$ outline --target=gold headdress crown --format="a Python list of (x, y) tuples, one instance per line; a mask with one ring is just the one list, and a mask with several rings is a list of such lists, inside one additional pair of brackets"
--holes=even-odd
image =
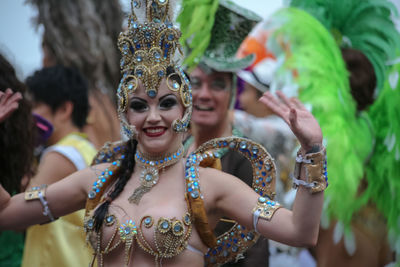
[(127, 122), (125, 116), (128, 100), (128, 93), (134, 93), (141, 81), (148, 96), (152, 98), (156, 97), (161, 82), (165, 77), (168, 88), (173, 91), (179, 92), (182, 102), (186, 109), (183, 118), (174, 122), (173, 125), (174, 130), (178, 132), (185, 131), (189, 124), (192, 107), (192, 99), (190, 83), (179, 64), (179, 59), (183, 57), (179, 41), (181, 34), (180, 30), (173, 25), (173, 12), (171, 4), (171, 0), (133, 0), (131, 3), (131, 12), (128, 22), (128, 29), (120, 34), (118, 41), (118, 46), (122, 55), (120, 66), (123, 75), (117, 92), (118, 100), (118, 111), (124, 131), (130, 137), (134, 135), (134, 130)]

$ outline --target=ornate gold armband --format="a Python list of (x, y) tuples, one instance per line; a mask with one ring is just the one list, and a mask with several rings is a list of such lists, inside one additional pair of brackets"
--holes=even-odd
[(25, 200), (28, 201), (35, 200), (39, 200), (41, 203), (43, 207), (43, 215), (47, 216), (50, 220), (51, 221), (53, 221), (57, 219), (52, 214), (48, 205), (48, 203), (45, 196), (46, 194), (47, 185), (45, 184), (44, 184), (40, 186), (33, 187), (25, 192)]
[[(327, 170), (326, 151), (324, 147), (318, 152), (314, 153), (310, 153), (302, 155), (299, 151), (296, 158), (296, 162), (295, 169), (293, 177), (293, 183), (294, 189), (301, 185), (307, 187), (311, 193), (315, 193), (320, 192), (325, 190), (328, 185), (327, 178)], [(305, 181), (300, 179), (301, 171), (302, 168), (304, 168), (305, 177)]]
[(256, 205), (253, 209), (252, 214), (253, 212), (253, 223), (254, 229), (258, 234), (257, 228), (257, 224), (260, 217), (265, 220), (270, 221), (276, 210), (280, 208), (281, 206), (278, 202), (270, 200), (264, 197), (259, 197)]

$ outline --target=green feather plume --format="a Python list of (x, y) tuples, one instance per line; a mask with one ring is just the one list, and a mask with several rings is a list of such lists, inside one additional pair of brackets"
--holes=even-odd
[(323, 132), (327, 150), (329, 185), (326, 191), (327, 206), (325, 211), (328, 216), (340, 220), (345, 227), (345, 232), (349, 232), (353, 214), (359, 209), (352, 204), (357, 200), (359, 183), (364, 174), (364, 162), (372, 150), (373, 139), (368, 122), (365, 116), (357, 117), (355, 103), (351, 95), (347, 69), (338, 46), (332, 36), (320, 22), (304, 11), (294, 8), (286, 8), (277, 12), (269, 20), (267, 25), (274, 30), (268, 38), (268, 48), (278, 59), (283, 58), (283, 64), (274, 76), (274, 80), (281, 80), (283, 84), (287, 73), (295, 73), (292, 80), (299, 86), (299, 98), (305, 103), (311, 105), (313, 114), (319, 122)]
[(389, 239), (400, 257), (400, 104), (400, 62), (392, 67), (386, 80), (383, 89), (377, 99), (371, 107), (368, 113), (375, 130), (375, 144), (374, 152), (367, 169), (368, 188), (364, 194), (366, 199), (372, 199), (376, 204), (378, 208), (384, 215), (387, 220), (390, 237)]
[(385, 80), (385, 75), (387, 70), (386, 61), (393, 59), (397, 48), (400, 47), (400, 38), (390, 15), (398, 16), (397, 10), (393, 4), (387, 0), (345, 0), (341, 1), (335, 0), (292, 0), (290, 5), (305, 10), (314, 16), (335, 36), (339, 46), (344, 47), (350, 47), (362, 51), (372, 63), (377, 77), (377, 89), (382, 88)]
[[(179, 22), (182, 35), (180, 40), (182, 45), (190, 50), (190, 55), (186, 57), (184, 63), (189, 69), (198, 63), (210, 43), (212, 30), (215, 18), (215, 14), (219, 5), (219, 0), (182, 0), (182, 8), (177, 20)], [(189, 39), (190, 43), (188, 44)]]

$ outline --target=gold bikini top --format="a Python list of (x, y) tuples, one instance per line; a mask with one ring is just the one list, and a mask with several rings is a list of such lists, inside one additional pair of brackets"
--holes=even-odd
[[(140, 221), (139, 227), (134, 228), (137, 233), (133, 235), (139, 246), (147, 252), (159, 259), (176, 256), (186, 247), (191, 231), (191, 223), (194, 225), (202, 241), (210, 249), (204, 256), (206, 266), (218, 266), (236, 259), (257, 241), (259, 236), (256, 232), (236, 223), (228, 232), (216, 237), (209, 225), (200, 188), (198, 177), (199, 166), (204, 167), (211, 167), (220, 169), (218, 150), (223, 149), (235, 150), (243, 155), (251, 162), (253, 169), (253, 189), (261, 196), (273, 200), (275, 193), (276, 168), (272, 158), (262, 146), (248, 139), (230, 136), (230, 137), (213, 139), (205, 143), (189, 156), (186, 161), (185, 170), (186, 191), (185, 195), (188, 205), (188, 211), (186, 215), (190, 220), (190, 224), (183, 218), (181, 222), (184, 227), (184, 231), (179, 237), (176, 245), (170, 247), (167, 254), (158, 249), (154, 250), (145, 245), (147, 241), (140, 237), (140, 232), (145, 223), (154, 219), (149, 216), (143, 217)], [(96, 156), (92, 164), (97, 164), (105, 162), (112, 162), (111, 167), (105, 170), (93, 187), (89, 194), (86, 206), (86, 223), (90, 220), (90, 212), (102, 201), (101, 197), (102, 193), (118, 176), (120, 171), (118, 159), (123, 155), (125, 143), (121, 142), (106, 143)], [(175, 237), (172, 226), (173, 222), (181, 220), (160, 218), (154, 230), (160, 238), (156, 238), (155, 243)], [(166, 219), (172, 227), (163, 232), (160, 226)], [(121, 224), (118, 229), (125, 229)]]
[[(175, 218), (169, 219), (161, 216), (157, 221), (149, 215), (143, 216), (138, 225), (134, 220), (129, 218), (122, 222), (113, 214), (108, 214), (105, 218), (102, 228), (99, 232), (95, 232), (94, 227), (94, 220), (92, 216), (85, 217), (84, 227), (86, 234), (88, 243), (90, 243), (95, 252), (91, 267), (93, 266), (96, 256), (98, 257), (98, 266), (103, 267), (103, 257), (121, 246), (124, 246), (124, 256), (125, 266), (129, 266), (133, 245), (136, 241), (140, 248), (154, 257), (156, 267), (162, 259), (171, 258), (181, 253), (187, 246), (188, 241), (191, 235), (192, 227), (190, 212), (186, 212), (182, 218)], [(152, 227), (154, 231), (154, 240), (147, 240), (142, 229), (151, 229)], [(109, 240), (103, 240), (104, 236), (101, 232), (107, 227), (112, 228), (112, 233)]]

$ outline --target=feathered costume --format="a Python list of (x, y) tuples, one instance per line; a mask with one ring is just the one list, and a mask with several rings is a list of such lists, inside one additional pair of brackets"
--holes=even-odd
[[(332, 219), (338, 220), (335, 230), (335, 241), (339, 241), (343, 236), (346, 249), (350, 255), (356, 250), (355, 242), (351, 227), (353, 215), (369, 202), (375, 203), (379, 210), (386, 217), (391, 243), (399, 256), (400, 249), (400, 163), (400, 127), (398, 119), (400, 114), (400, 87), (399, 76), (400, 64), (395, 65), (389, 77), (387, 62), (395, 57), (396, 49), (400, 47), (400, 37), (389, 15), (395, 10), (393, 5), (386, 0), (293, 0), (291, 5), (304, 9), (305, 11), (292, 7), (282, 9), (270, 17), (262, 26), (268, 33), (268, 38), (264, 46), (277, 59), (274, 74), (269, 86), (271, 91), (280, 90), (290, 96), (297, 96), (310, 107), (313, 114), (318, 120), (323, 131), (327, 148), (329, 179), (330, 186), (326, 189), (326, 198), (322, 223), (326, 225)], [(362, 51), (373, 65), (377, 80), (377, 99), (368, 110), (360, 113), (356, 111), (356, 104), (350, 92), (349, 75), (339, 47), (349, 47)], [(201, 58), (202, 48), (192, 41), (192, 52), (187, 62), (195, 64), (194, 58)], [(203, 27), (203, 32), (197, 34), (197, 38), (209, 41), (210, 29)], [(183, 36), (192, 36), (193, 31), (181, 19)], [(369, 182), (365, 190), (360, 192), (360, 185), (364, 177)], [(208, 15), (204, 17), (204, 24), (215, 12), (210, 8)], [(216, 2), (210, 0), (200, 2), (209, 5)], [(193, 11), (199, 7), (192, 6)]]
[[(339, 242), (344, 234), (345, 247), (350, 255), (355, 252), (355, 240), (350, 226), (355, 213), (368, 203), (374, 203), (387, 220), (391, 242), (396, 251), (400, 252), (400, 197), (399, 193), (400, 180), (400, 152), (399, 147), (400, 129), (398, 121), (400, 109), (398, 105), (400, 98), (398, 70), (387, 78), (387, 60), (393, 59), (395, 48), (399, 47), (399, 35), (388, 15), (392, 5), (385, 1), (344, 1), (296, 1), (308, 5), (306, 10), (315, 15), (316, 19), (298, 8), (286, 8), (275, 13), (261, 26), (268, 34), (268, 39), (264, 45), (268, 51), (277, 59), (273, 78), (269, 84), (271, 91), (280, 90), (290, 96), (298, 96), (305, 103), (309, 105), (320, 124), (323, 131), (327, 148), (330, 179), (326, 194), (323, 224), (327, 225), (332, 218), (338, 220), (335, 230), (335, 241)], [(348, 73), (339, 48), (335, 40), (358, 49), (365, 49), (368, 59), (372, 62), (379, 84), (385, 84), (384, 88), (378, 87), (380, 93), (374, 104), (366, 111), (358, 113), (350, 91)], [(332, 35), (316, 18), (320, 17), (330, 18), (323, 23), (332, 29)], [(360, 185), (364, 176), (369, 184), (365, 190), (360, 192)], [(328, 9), (341, 4), (341, 11)], [(383, 27), (386, 32), (381, 34)]]
[[(389, 231), (389, 239), (398, 256), (400, 252), (400, 155), (399, 143), (400, 133), (400, 126), (398, 120), (400, 112), (399, 104), (400, 94), (398, 80), (399, 65), (393, 67), (392, 74), (388, 75), (388, 61), (394, 59), (400, 46), (400, 36), (390, 16), (398, 16), (397, 10), (392, 3), (386, 0), (348, 0), (344, 1), (326, 0), (292, 0), (291, 5), (301, 8), (313, 15), (331, 32), (340, 47), (349, 47), (361, 51), (373, 65), (377, 81), (377, 98), (368, 111), (355, 117), (360, 124), (363, 120), (368, 122), (373, 139), (369, 142), (353, 132), (347, 145), (359, 150), (372, 149), (371, 159), (361, 154), (356, 154), (359, 165), (368, 160), (361, 176), (354, 176), (341, 164), (336, 164), (330, 159), (331, 177), (336, 178), (332, 174), (333, 168), (342, 168), (347, 170), (343, 177), (337, 177), (340, 184), (347, 183), (340, 187), (332, 186), (331, 190), (326, 192), (329, 198), (338, 200), (338, 196), (346, 195), (358, 187), (361, 177), (365, 174), (368, 185), (364, 192), (355, 198), (355, 202), (348, 202), (345, 197), (343, 203), (335, 202), (328, 203), (328, 212), (344, 223), (347, 230), (352, 214), (371, 201), (376, 204), (379, 210), (386, 218)], [(345, 238), (346, 249), (351, 252), (352, 235), (347, 234)], [(343, 154), (343, 163), (352, 167), (347, 155)], [(354, 125), (345, 123), (344, 127), (352, 129)], [(341, 108), (347, 108), (350, 103), (346, 101)], [(342, 208), (350, 212), (346, 215), (341, 213)], [(331, 139), (330, 135), (325, 134), (326, 138)], [(337, 150), (339, 156), (341, 151)]]

